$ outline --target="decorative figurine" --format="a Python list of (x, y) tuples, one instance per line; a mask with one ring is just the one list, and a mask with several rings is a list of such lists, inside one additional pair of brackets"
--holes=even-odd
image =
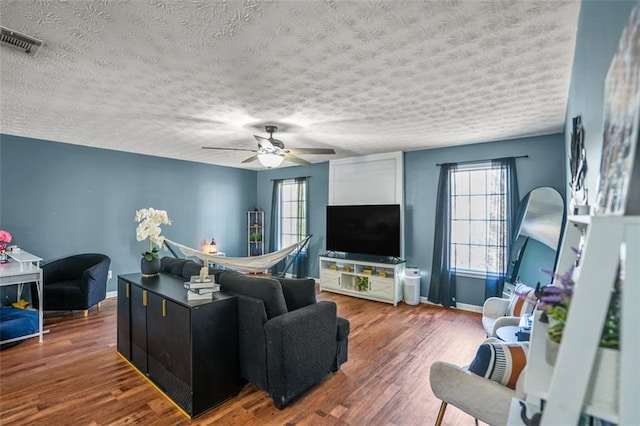
[(205, 266), (201, 268), (200, 271), (199, 277), (201, 282), (205, 282), (207, 281), (209, 276), (209, 272), (208, 267)]

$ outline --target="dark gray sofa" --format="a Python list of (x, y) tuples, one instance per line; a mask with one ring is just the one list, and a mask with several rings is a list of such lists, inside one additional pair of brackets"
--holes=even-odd
[(336, 303), (316, 300), (315, 283), (313, 279), (291, 279), (250, 276), (226, 269), (217, 276), (223, 292), (237, 295), (238, 299), (241, 377), (269, 393), (277, 408), (282, 409), (295, 397), (324, 378), (329, 373), (337, 371), (348, 358), (348, 347), (349, 321), (336, 316)]

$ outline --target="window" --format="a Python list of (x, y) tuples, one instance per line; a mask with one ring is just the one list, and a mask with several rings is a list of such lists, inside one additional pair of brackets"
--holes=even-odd
[(307, 234), (307, 182), (306, 178), (301, 178), (297, 179), (290, 179), (281, 181), (279, 187), (278, 231), (277, 240), (278, 244), (277, 249), (283, 248), (299, 242), (305, 238)]
[(450, 219), (451, 239), (451, 266), (456, 273), (483, 274), (492, 273), (505, 274), (509, 241), (508, 228), (508, 209), (507, 166), (488, 163), (477, 163), (472, 165), (460, 165), (451, 169), (450, 186), (451, 215)]

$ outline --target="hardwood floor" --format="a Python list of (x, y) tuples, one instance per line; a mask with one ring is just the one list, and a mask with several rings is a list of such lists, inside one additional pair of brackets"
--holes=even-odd
[[(45, 328), (50, 330), (41, 345), (35, 338), (0, 352), (0, 425), (122, 425), (127, 424), (160, 425), (423, 425), (434, 424), (440, 403), (432, 393), (429, 384), (429, 368), (434, 361), (444, 360), (461, 365), (469, 363), (484, 336), (479, 314), (427, 305), (410, 306), (403, 303), (395, 306), (323, 292), (318, 298), (337, 302), (339, 315), (350, 320), (349, 359), (339, 371), (304, 393), (283, 410), (278, 410), (265, 392), (250, 384), (244, 387), (238, 396), (193, 420), (189, 420), (116, 353), (116, 299), (103, 301), (99, 313), (94, 307), (85, 318), (81, 312), (46, 317)], [(444, 420), (445, 425), (473, 425), (474, 419), (449, 405)]]

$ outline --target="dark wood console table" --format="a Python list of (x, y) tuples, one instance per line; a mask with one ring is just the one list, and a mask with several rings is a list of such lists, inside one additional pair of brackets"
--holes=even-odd
[(147, 279), (138, 273), (118, 276), (118, 325), (117, 352), (154, 384), (189, 417), (195, 417), (236, 395), (244, 384), (239, 375), (237, 313), (236, 297), (216, 292), (213, 300), (201, 301), (188, 301), (182, 279), (165, 274)]

